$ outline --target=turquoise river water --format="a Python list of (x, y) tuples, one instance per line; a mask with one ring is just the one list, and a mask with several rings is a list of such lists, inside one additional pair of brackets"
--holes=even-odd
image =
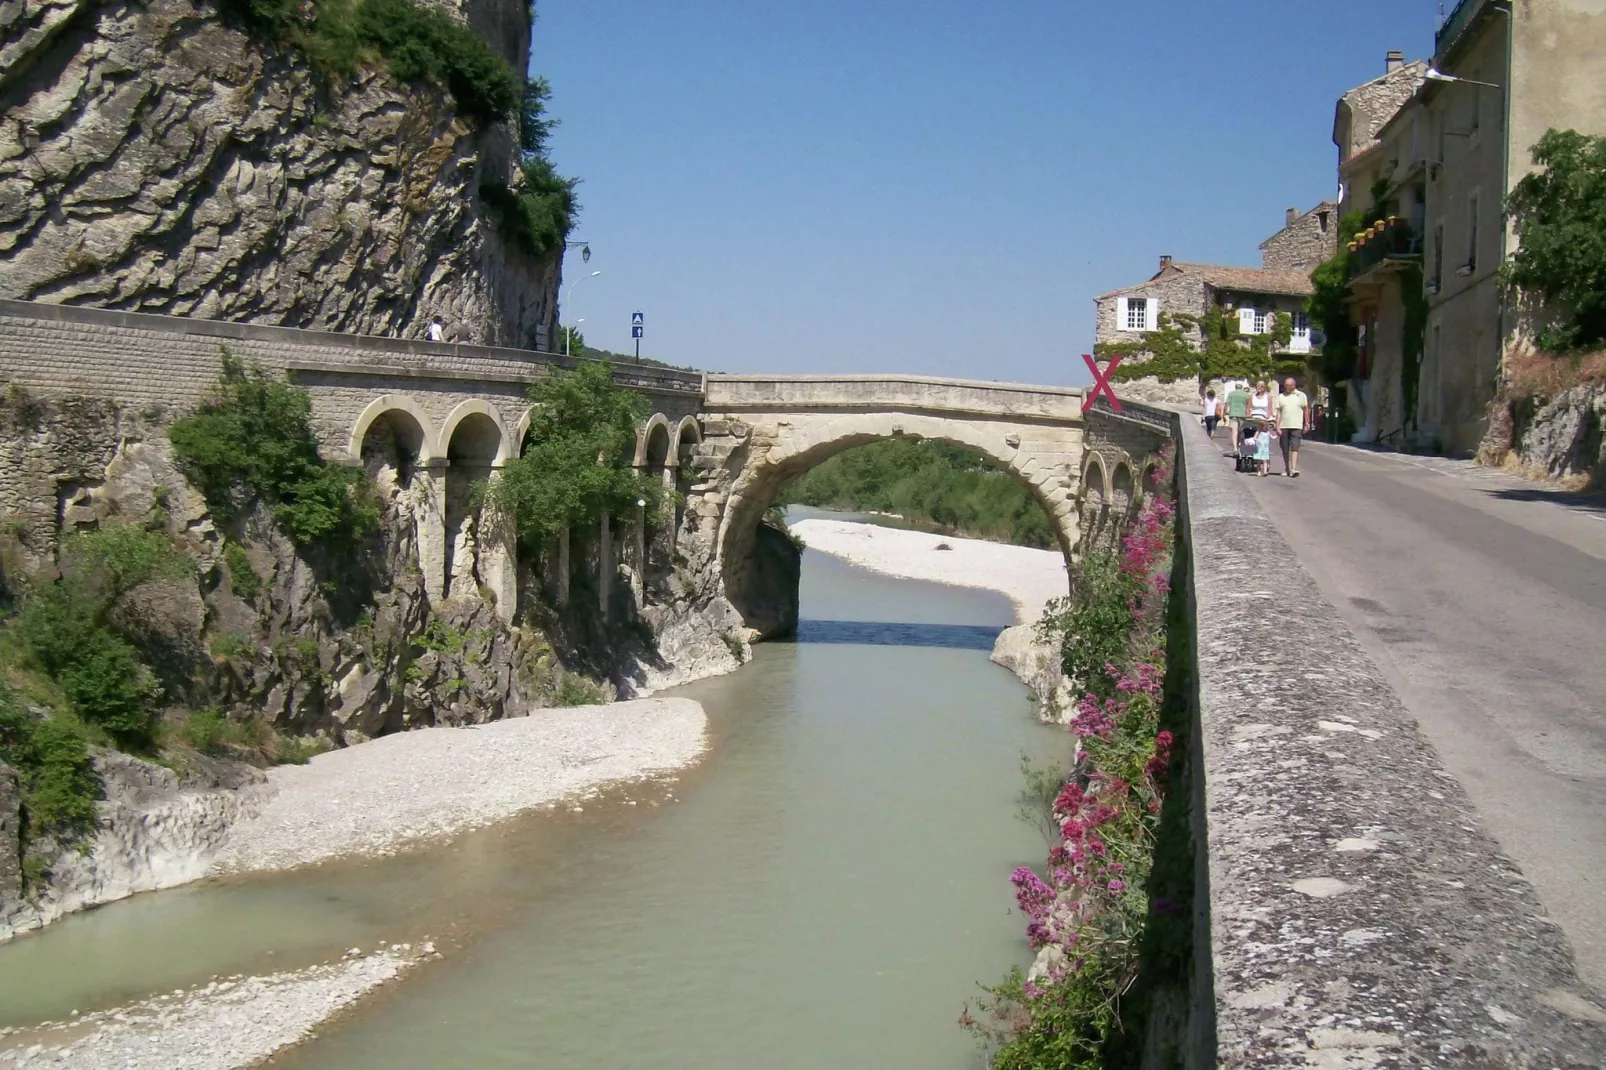
[(982, 1065), (976, 1044), (954, 1024), (964, 1002), (1027, 955), (1007, 876), (1015, 866), (1041, 860), (1042, 839), (1013, 816), (1021, 755), (1065, 757), (1070, 738), (1033, 722), (1023, 687), (986, 658), (996, 633), (1011, 620), (1008, 601), (992, 593), (888, 578), (806, 552), (798, 641), (762, 645), (742, 671), (672, 691), (700, 700), (709, 712), (711, 748), (703, 763), (673, 780), (612, 790), (575, 811), (546, 811), (403, 858), (327, 866), (270, 879), (206, 884), (136, 898), (76, 917), (0, 949), (0, 1026), (37, 1021), (224, 974), (298, 967), (348, 947), (431, 937), (447, 954), (328, 1026), (274, 1064), (305, 1070), (600, 1068), (890, 1068), (968, 1070)]

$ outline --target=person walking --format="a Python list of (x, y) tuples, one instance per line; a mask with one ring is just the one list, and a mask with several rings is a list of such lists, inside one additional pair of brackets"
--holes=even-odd
[(433, 342), (440, 342), (444, 341), (444, 327), (439, 316), (435, 316), (431, 318), (427, 327), (427, 339)]
[(1228, 418), (1233, 442), (1235, 447), (1240, 440), (1242, 424), (1249, 414), (1250, 394), (1245, 381), (1235, 380), (1226, 396), (1226, 414)]
[(1272, 413), (1272, 397), (1265, 380), (1257, 380), (1254, 385), (1254, 391), (1250, 398), (1249, 407), (1251, 417), (1262, 420), (1270, 420)]
[(1214, 389), (1207, 390), (1202, 409), (1202, 419), (1208, 436), (1213, 439), (1216, 428), (1219, 422), (1221, 406)]
[(1277, 398), (1277, 422), (1284, 466), (1284, 474), (1289, 477), (1298, 477), (1298, 453), (1302, 436), (1309, 431), (1311, 418), (1309, 402), (1305, 394), (1298, 389), (1295, 379), (1290, 377), (1285, 380), (1282, 393)]

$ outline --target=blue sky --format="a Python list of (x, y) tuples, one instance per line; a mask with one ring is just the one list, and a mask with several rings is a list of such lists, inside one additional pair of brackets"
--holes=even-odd
[(1382, 73), (1389, 48), (1416, 58), (1430, 53), (1438, 0), (1131, 0), (1119, 5), (1077, 0), (540, 0), (531, 68), (552, 82), (557, 166), (582, 179), (579, 236), (592, 244), (590, 264), (570, 253), (565, 282), (601, 270), (575, 287), (563, 310), (593, 345), (628, 352), (630, 312), (646, 314), (645, 355), (722, 372), (900, 372), (1074, 385), (1089, 380), (1079, 355), (1091, 349), (1094, 295), (1148, 277), (1162, 252), (1187, 260), (1258, 266), (1257, 244), (1280, 227), (1285, 207), (1309, 207), (1337, 188), (1331, 122), (1337, 94)]

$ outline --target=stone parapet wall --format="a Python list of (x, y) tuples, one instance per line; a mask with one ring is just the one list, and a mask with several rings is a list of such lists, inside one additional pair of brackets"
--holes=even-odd
[(1198, 857), (1209, 859), (1198, 875), (1195, 987), (1189, 1067), (1596, 1066), (1606, 1047), (1606, 1017), (1575, 977), (1569, 947), (1517, 867), (1482, 828), (1475, 810), (1391, 689), (1239, 478), (1194, 423), (1185, 419), (1179, 449), (1180, 543), (1195, 642), (1193, 757), (1204, 786), (1192, 813)]
[[(330, 457), (346, 456), (361, 418), (376, 402), (402, 395), (419, 409), (431, 453), (445, 456), (447, 420), (466, 403), (485, 402), (512, 439), (529, 407), (524, 395), (528, 384), (575, 360), (530, 351), (325, 332), (0, 300), (0, 381), (45, 396), (103, 398), (135, 412), (173, 412), (197, 405), (219, 377), (222, 349), (277, 374), (287, 373), (310, 392), (320, 436)], [(675, 421), (700, 409), (702, 375), (646, 366), (616, 366), (616, 380), (648, 395), (654, 409)]]
[(1079, 420), (1084, 393), (1080, 388), (1052, 387), (904, 375), (774, 376), (708, 375), (706, 405), (711, 412), (741, 412), (750, 410), (827, 411), (902, 411), (1004, 417), (1013, 420), (1042, 419), (1073, 422)]

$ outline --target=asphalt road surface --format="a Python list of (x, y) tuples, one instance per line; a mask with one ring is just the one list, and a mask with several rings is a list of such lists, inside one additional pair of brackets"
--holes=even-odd
[(1522, 868), (1572, 942), (1581, 980), (1606, 995), (1606, 499), (1560, 492), (1467, 463), (1312, 444), (1301, 451), (1300, 478), (1273, 477), (1242, 476), (1397, 692), (1477, 807), (1484, 824)]

